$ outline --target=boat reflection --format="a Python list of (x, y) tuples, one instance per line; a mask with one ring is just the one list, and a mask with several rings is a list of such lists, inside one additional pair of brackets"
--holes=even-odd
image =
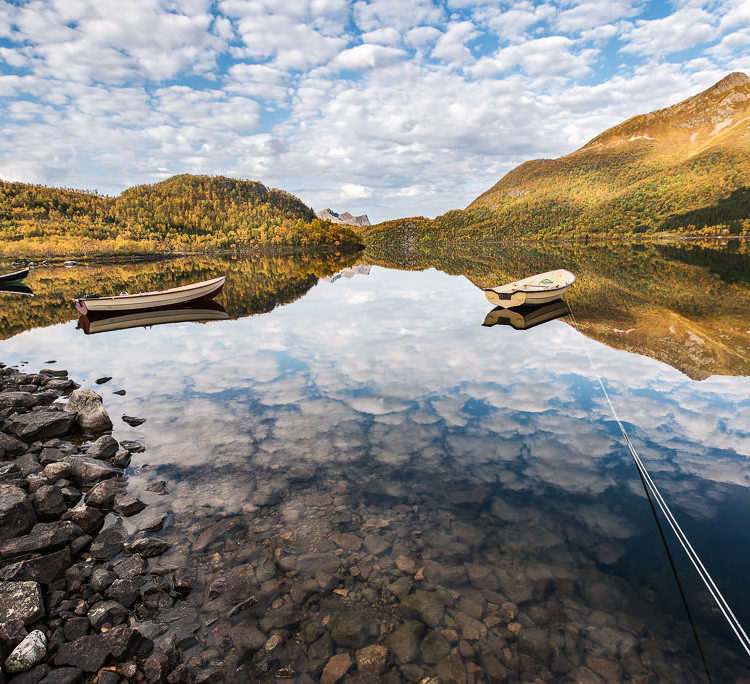
[(486, 315), (483, 326), (488, 327), (496, 325), (508, 325), (518, 330), (525, 330), (565, 315), (571, 313), (568, 304), (563, 300), (557, 300), (549, 303), (537, 305), (524, 305), (513, 309), (500, 307), (496, 307)]
[(157, 310), (124, 312), (116, 315), (89, 314), (80, 316), (77, 328), (83, 331), (86, 335), (138, 327), (147, 327), (164, 324), (188, 322), (204, 322), (230, 319), (229, 315), (220, 304), (208, 301), (162, 308)]
[(19, 283), (0, 283), (0, 294), (17, 294), (29, 296), (34, 296), (33, 290), (27, 285)]

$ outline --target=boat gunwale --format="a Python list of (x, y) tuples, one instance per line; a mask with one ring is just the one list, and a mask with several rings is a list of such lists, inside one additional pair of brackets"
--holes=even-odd
[(143, 299), (144, 297), (178, 293), (183, 292), (217, 283), (222, 280), (226, 280), (226, 275), (197, 283), (157, 291), (153, 291), (130, 294), (126, 294), (89, 298), (82, 297), (73, 299), (74, 302), (96, 302), (120, 300), (135, 299)]
[[(555, 269), (558, 270), (564, 270), (572, 276), (572, 280), (562, 285), (542, 289), (528, 290), (522, 288), (517, 288), (505, 291), (499, 291), (506, 285), (501, 285), (496, 287), (482, 288), (484, 292), (490, 291), (496, 294), (512, 294), (518, 292), (552, 292), (570, 287), (576, 282), (577, 278), (575, 274), (565, 269)], [(537, 275), (545, 275), (544, 274), (537, 274), (527, 277), (529, 278), (533, 278)]]

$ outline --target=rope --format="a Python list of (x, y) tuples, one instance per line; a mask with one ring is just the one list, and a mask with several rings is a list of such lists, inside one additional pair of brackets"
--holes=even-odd
[[(586, 346), (583, 347), (601, 389), (620, 430), (644, 484), (650, 492), (686, 554), (748, 656), (750, 656), (750, 639), (691, 544), (650, 476), (631, 441), (623, 423), (620, 419), (600, 375)], [(577, 330), (581, 333), (580, 327), (569, 304), (571, 317)]]

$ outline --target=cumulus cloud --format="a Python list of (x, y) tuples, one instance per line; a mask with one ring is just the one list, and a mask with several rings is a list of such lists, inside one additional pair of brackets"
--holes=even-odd
[[(136, 0), (126, 5), (109, 0), (34, 0), (21, 4), (0, 0), (0, 118), (0, 172), (5, 178), (95, 188), (116, 194), (129, 184), (154, 181), (175, 172), (219, 173), (253, 178), (289, 190), (317, 208), (334, 204), (377, 220), (415, 214), (433, 215), (465, 205), (516, 165), (533, 157), (562, 155), (629, 116), (672, 104), (710, 85), (731, 70), (747, 69), (750, 22), (746, 2), (678, 3), (661, 19), (643, 19), (644, 5), (636, 0), (495, 3), (482, 0), (416, 0), (296, 0), (292, 2), (224, 0)], [(691, 53), (681, 65), (669, 60), (676, 50)]]

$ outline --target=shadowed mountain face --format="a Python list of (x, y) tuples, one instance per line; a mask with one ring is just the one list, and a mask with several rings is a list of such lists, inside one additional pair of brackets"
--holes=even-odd
[(405, 270), (423, 270), (430, 267), (466, 277), (478, 287), (492, 287), (527, 275), (563, 267), (575, 272), (578, 280), (565, 296), (574, 315), (560, 319), (578, 328), (583, 334), (616, 348), (655, 358), (674, 367), (693, 379), (701, 380), (713, 375), (750, 375), (750, 355), (748, 351), (748, 331), (750, 327), (750, 285), (746, 276), (750, 271), (750, 246), (746, 243), (734, 243), (726, 248), (696, 244), (580, 247), (563, 246), (539, 247), (522, 246), (483, 249), (459, 248), (444, 250), (417, 247), (406, 250), (373, 247), (361, 256), (361, 261)]
[[(427, 242), (466, 240), (494, 240), (518, 237), (547, 237), (596, 234), (617, 235), (660, 231), (693, 232), (691, 216), (673, 218), (677, 214), (713, 207), (710, 213), (715, 226), (731, 221), (733, 232), (750, 231), (750, 205), (738, 210), (731, 193), (750, 184), (750, 77), (735, 72), (705, 91), (671, 107), (634, 117), (605, 131), (578, 150), (557, 159), (539, 159), (522, 163), (464, 209), (450, 212), (431, 221), (416, 220), (416, 239)], [(363, 232), (367, 243), (383, 243), (387, 238), (400, 239), (404, 220), (382, 224)]]

